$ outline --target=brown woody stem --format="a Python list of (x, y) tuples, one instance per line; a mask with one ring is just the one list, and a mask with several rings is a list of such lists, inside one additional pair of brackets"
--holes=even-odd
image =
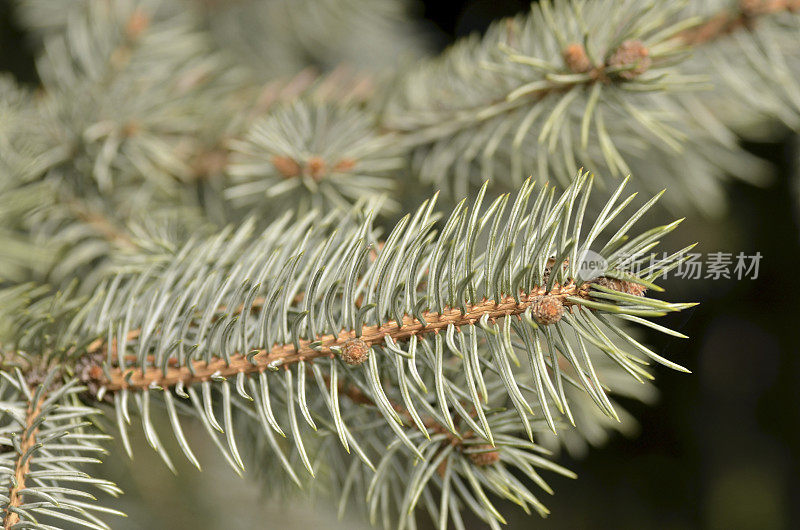
[[(38, 401), (29, 403), (26, 415), (23, 433), (27, 433), (20, 442), (20, 453), (14, 467), (14, 480), (8, 494), (9, 500), (4, 519), (4, 528), (9, 529), (21, 521), (18, 514), (8, 508), (18, 507), (22, 505), (22, 500), (20, 492), (26, 488), (25, 480), (30, 467), (31, 456), (26, 453), (36, 444), (36, 439), (39, 429), (38, 427), (31, 429), (39, 415), (41, 411), (41, 407), (47, 394), (43, 392)], [(31, 392), (36, 392), (34, 387)]]
[[(288, 366), (301, 360), (308, 360), (324, 356), (335, 356), (333, 348), (342, 346), (348, 340), (357, 337), (354, 330), (343, 330), (336, 335), (330, 334), (317, 337), (315, 348), (310, 340), (299, 340), (299, 350), (292, 344), (281, 344), (273, 346), (270, 350), (262, 349), (249, 360), (241, 352), (230, 356), (230, 363), (220, 357), (207, 363), (203, 361), (193, 361), (191, 369), (187, 366), (171, 366), (164, 371), (158, 368), (151, 368), (142, 373), (142, 366), (127, 368), (124, 372), (118, 368), (111, 369), (110, 378), (100, 375), (100, 370), (94, 371), (98, 378), (95, 382), (111, 391), (127, 388), (146, 388), (152, 385), (168, 387), (181, 382), (188, 384), (210, 380), (212, 376), (232, 377), (241, 372), (248, 373), (263, 371), (269, 367)], [(520, 296), (518, 304), (513, 296), (505, 296), (500, 301), (486, 300), (478, 304), (467, 306), (465, 310), (448, 308), (441, 313), (429, 312), (422, 314), (425, 323), (407, 315), (403, 317), (402, 326), (393, 320), (381, 325), (363, 326), (360, 338), (369, 346), (382, 344), (388, 335), (395, 341), (408, 340), (411, 336), (437, 333), (452, 324), (457, 327), (473, 324), (485, 316), (491, 321), (514, 315), (520, 315), (537, 299), (545, 294), (559, 298), (565, 306), (573, 305), (564, 299), (568, 296), (589, 297), (589, 284), (585, 283), (579, 286), (569, 283), (563, 286), (556, 285), (548, 292), (545, 287), (539, 287), (528, 293)], [(95, 345), (97, 354), (100, 345)]]
[[(680, 40), (687, 46), (694, 46), (703, 44), (728, 35), (740, 29), (749, 29), (757, 17), (788, 11), (792, 12), (800, 9), (800, 0), (762, 0), (754, 2), (740, 2), (741, 9), (737, 11), (725, 10), (713, 16), (703, 23), (695, 27), (682, 32), (679, 36)], [(746, 4), (754, 4), (747, 10)]]
[(139, 247), (131, 238), (128, 234), (118, 228), (107, 218), (96, 212), (88, 212), (83, 210), (76, 204), (72, 204), (71, 207), (77, 218), (87, 224), (107, 241), (121, 248), (128, 250), (135, 250)]

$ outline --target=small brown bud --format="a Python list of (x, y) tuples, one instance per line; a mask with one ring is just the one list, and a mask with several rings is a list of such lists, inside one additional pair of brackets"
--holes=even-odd
[(89, 393), (92, 397), (97, 396), (102, 386), (105, 375), (103, 371), (102, 365), (105, 360), (105, 355), (101, 353), (92, 353), (81, 356), (76, 360), (74, 370), (76, 377), (86, 386)]
[(589, 71), (592, 67), (591, 63), (584, 47), (584, 46), (578, 43), (572, 43), (566, 47), (563, 53), (563, 57), (566, 65), (572, 72), (579, 73), (584, 73)]
[(131, 40), (135, 40), (149, 27), (150, 19), (141, 8), (135, 10), (128, 20), (125, 29), (127, 37)]
[(566, 311), (561, 298), (555, 295), (543, 295), (534, 300), (531, 306), (531, 312), (533, 317), (539, 324), (548, 325), (558, 322)]
[(136, 135), (140, 132), (142, 128), (140, 123), (136, 120), (132, 120), (125, 124), (124, 124), (121, 130), (122, 135), (127, 138), (132, 137)]
[(344, 158), (337, 163), (334, 167), (335, 171), (345, 172), (351, 170), (356, 165), (356, 161), (350, 158)]
[(308, 159), (306, 167), (307, 167), (309, 175), (315, 180), (318, 181), (325, 176), (327, 169), (326, 163), (321, 157), (317, 156), (313, 156)]
[(359, 338), (351, 338), (346, 341), (342, 347), (341, 358), (346, 364), (354, 366), (362, 364), (364, 362), (368, 359), (371, 348), (365, 341)]
[(297, 177), (300, 173), (301, 168), (295, 160), (287, 156), (280, 156), (276, 155), (271, 158), (271, 162), (276, 169), (286, 178)]
[(488, 444), (484, 444), (482, 445), (477, 445), (470, 448), (472, 449), (481, 451), (482, 452), (468, 453), (468, 455), (473, 464), (477, 466), (484, 467), (491, 465), (499, 461), (500, 457), (499, 452), (492, 446)]
[(619, 76), (625, 79), (633, 79), (638, 76), (647, 71), (651, 65), (652, 61), (649, 56), (649, 51), (640, 40), (628, 40), (623, 42), (610, 58), (607, 64), (612, 67), (633, 67), (630, 69), (619, 72)]

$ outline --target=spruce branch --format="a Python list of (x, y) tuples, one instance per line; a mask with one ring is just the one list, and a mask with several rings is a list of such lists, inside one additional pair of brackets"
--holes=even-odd
[[(714, 211), (720, 171), (757, 181), (762, 166), (737, 146), (732, 108), (741, 93), (780, 77), (746, 121), (797, 123), (796, 57), (797, 2), (774, 0), (678, 5), (669, 2), (543, 1), (525, 16), (495, 24), (483, 39), (472, 38), (388, 81), (380, 74), (341, 84), (344, 68), (318, 79), (307, 70), (286, 82), (274, 79), (279, 69), (239, 67), (251, 59), (217, 50), (232, 22), (248, 22), (232, 47), (247, 46), (276, 11), (292, 9), (286, 46), (269, 46), (292, 76), (298, 68), (291, 54), (311, 51), (323, 70), (335, 62), (316, 41), (374, 42), (375, 34), (333, 39), (352, 24), (387, 29), (364, 20), (397, 4), (358, 1), (328, 18), (333, 2), (279, 2), (216, 7), (205, 23), (180, 5), (151, 0), (51, 2), (23, 0), (23, 15), (41, 38), (40, 97), (0, 79), (0, 143), (0, 245), (11, 250), (0, 254), (0, 399), (4, 408), (0, 429), (0, 476), (8, 478), (0, 502), (6, 527), (49, 527), (51, 519), (105, 528), (71, 481), (118, 493), (116, 486), (78, 470), (99, 447), (100, 411), (110, 409), (124, 448), (131, 455), (130, 425), (140, 423), (147, 442), (174, 469), (156, 415), (163, 413), (180, 450), (194, 466), (201, 466), (185, 421), (199, 421), (232, 469), (240, 474), (251, 458), (268, 477), (340, 492), (340, 511), (359, 503), (373, 521), (413, 530), (418, 512), (427, 512), (440, 529), (463, 526), (467, 510), (494, 529), (505, 519), (493, 502), (501, 497), (544, 516), (549, 512), (532, 485), (550, 494), (545, 474), (575, 475), (551, 461), (547, 446), (577, 452), (630, 422), (615, 395), (646, 400), (652, 391), (650, 362), (687, 372), (641, 342), (634, 324), (685, 338), (649, 319), (692, 306), (660, 300), (658, 278), (683, 260), (688, 247), (658, 261), (653, 249), (680, 221), (633, 234), (633, 226), (660, 200), (660, 193), (633, 211), (626, 180), (596, 203), (593, 177), (577, 169), (581, 164), (618, 177), (633, 169), (653, 191), (672, 181), (674, 204), (695, 203)], [(474, 202), (460, 201), (449, 213), (437, 212), (434, 196), (384, 232), (379, 228), (377, 195), (394, 190), (408, 157), (413, 169), (445, 191), (465, 196), (478, 173), (503, 175), (518, 189), (489, 202), (485, 183)], [(529, 173), (554, 177), (564, 191), (518, 179)], [(709, 76), (722, 95), (716, 104), (696, 89), (707, 88)], [(600, 271), (584, 267), (590, 250), (606, 262)], [(730, 68), (715, 59), (737, 54)], [(274, 81), (262, 87), (253, 81), (263, 75)]]
[[(157, 370), (135, 374), (136, 370), (130, 369), (125, 382), (120, 372), (112, 373), (109, 390), (129, 386), (169, 386), (184, 378), (184, 383), (209, 379), (213, 376), (230, 376), (240, 372), (262, 371), (266, 366), (275, 367), (338, 352), (347, 343), (359, 338), (369, 347), (387, 342), (407, 341), (411, 336), (421, 337), (453, 327), (458, 328), (488, 319), (492, 321), (533, 311), (534, 316), (539, 320), (545, 319), (540, 306), (543, 299), (560, 307), (569, 308), (586, 304), (598, 304), (589, 293), (591, 282), (576, 283), (575, 278), (564, 278), (563, 286), (556, 282), (496, 298), (467, 303), (465, 296), (467, 288), (475, 289), (468, 281), (461, 281), (458, 297), (462, 302), (454, 308), (445, 306), (438, 311), (436, 304), (422, 305), (408, 310), (405, 314), (397, 313), (397, 309), (383, 307), (388, 320), (371, 325), (365, 325), (362, 320), (355, 329), (346, 327), (333, 334), (321, 334), (306, 338), (294, 336), (290, 343), (279, 343), (268, 349), (249, 348), (247, 353), (233, 353), (220, 357), (209, 364), (196, 363), (159, 374)], [(260, 314), (264, 320), (266, 311), (275, 310), (265, 303), (265, 298), (255, 299), (253, 286), (249, 279), (237, 293), (240, 298), (235, 300), (230, 310), (205, 311), (207, 323), (202, 325), (220, 327), (221, 323), (227, 320), (229, 325), (238, 325), (238, 319), (249, 313)], [(310, 302), (300, 293), (293, 293), (286, 303), (310, 308), (314, 302)], [(614, 290), (632, 292), (638, 295), (641, 291), (628, 282), (617, 282)], [(125, 339), (114, 339), (126, 342), (140, 339), (141, 330), (125, 331)], [(364, 307), (359, 307), (365, 298), (361, 293), (353, 302), (352, 310), (364, 311)], [(120, 354), (116, 345), (107, 351), (108, 359), (117, 359)], [(89, 353), (97, 353), (101, 343), (96, 341), (89, 347)], [(197, 249), (187, 247), (180, 253), (189, 258)], [(358, 242), (349, 241), (351, 252), (363, 254), (355, 249), (361, 246)], [(384, 253), (388, 251), (385, 247), (377, 253), (376, 263), (382, 262)], [(675, 310), (680, 306), (656, 305), (664, 311)], [(466, 215), (466, 211), (449, 220), (450, 224)], [(106, 308), (119, 305), (108, 299), (105, 303)], [(322, 254), (318, 254), (318, 263), (326, 262)], [(421, 231), (415, 238), (425, 237), (427, 232)], [(155, 366), (159, 366), (163, 358), (153, 360)], [(357, 233), (362, 234), (369, 231), (363, 226)], [(363, 285), (366, 281), (366, 275), (357, 281)], [(415, 216), (419, 219), (425, 210), (421, 209)], [(380, 286), (384, 294), (390, 286)], [(531, 193), (526, 186), (521, 193)], [(299, 319), (304, 321), (308, 315), (300, 315)], [(450, 284), (449, 288), (452, 292), (457, 286)], [(310, 276), (313, 269), (309, 269), (304, 273)], [(327, 280), (336, 283), (334, 275)], [(324, 269), (319, 269), (316, 274), (323, 274)], [(229, 280), (225, 283), (230, 287), (233, 283)], [(562, 313), (558, 313), (554, 320), (558, 320)], [(249, 270), (254, 270), (254, 265), (248, 265)], [(375, 298), (379, 295), (374, 294), (366, 298)], [(336, 291), (328, 289), (329, 296)], [(551, 223), (555, 215), (550, 212)], [(406, 234), (404, 238), (409, 239), (412, 234)], [(484, 277), (488, 279), (488, 273), (484, 271)], [(241, 313), (246, 306), (250, 310)], [(304, 252), (301, 248), (297, 257)], [(320, 323), (325, 320), (319, 315)], [(494, 203), (495, 210), (500, 203)], [(675, 226), (670, 224), (667, 231)], [(345, 277), (338, 281), (344, 283)], [(344, 292), (342, 300), (346, 303)], [(248, 297), (243, 296), (249, 290)], [(282, 221), (278, 226), (285, 226)]]
[[(729, 7), (694, 17), (694, 7), (675, 2), (602, 2), (560, 1), (535, 4), (529, 14), (494, 24), (483, 38), (460, 41), (441, 56), (406, 72), (392, 87), (384, 111), (383, 126), (403, 136), (405, 144), (414, 150), (414, 169), (425, 180), (461, 195), (478, 175), (505, 173), (516, 179), (529, 174), (555, 176), (564, 185), (580, 165), (604, 174), (620, 176), (631, 172), (642, 176), (641, 184), (653, 192), (682, 174), (687, 180), (673, 187), (673, 206), (690, 203), (712, 213), (721, 209), (720, 169), (742, 179), (757, 183), (765, 178), (765, 167), (738, 147), (735, 138), (724, 125), (731, 107), (719, 113), (713, 103), (717, 88), (727, 90), (716, 76), (709, 86), (709, 65), (720, 61), (687, 59), (693, 51), (728, 49), (727, 36), (741, 33), (739, 19), (758, 20), (752, 36), (739, 35), (740, 40), (749, 42), (769, 35), (787, 36), (764, 50), (773, 69), (738, 59), (725, 77), (749, 79), (771, 71), (791, 72), (795, 63), (781, 64), (781, 56), (794, 54), (787, 32), (798, 30), (797, 16), (783, 3), (746, 15)], [(705, 190), (700, 202), (691, 191), (699, 185)], [(777, 120), (779, 113), (759, 104)], [(782, 83), (770, 93), (784, 91)], [(723, 16), (727, 22), (718, 28), (718, 21)], [(694, 31), (703, 32), (702, 43)]]
[[(114, 402), (118, 427), (127, 451), (132, 396), (149, 443), (172, 466), (152, 419), (154, 399), (165, 405), (174, 435), (188, 460), (200, 466), (180, 423), (185, 414), (197, 416), (232, 467), (239, 472), (244, 466), (234, 427), (235, 417), (254, 422), (279, 465), (294, 482), (302, 483), (293, 466), (299, 461), (312, 477), (318, 473), (309, 455), (322, 451), (355, 451), (359, 467), (377, 472), (365, 484), (374, 484), (367, 503), (389, 503), (400, 514), (412, 512), (421, 497), (437, 490), (455, 496), (448, 513), (469, 505), (483, 520), (497, 519), (483, 487), (499, 495), (524, 500), (544, 515), (547, 509), (508, 469), (516, 467), (542, 485), (532, 465), (570, 474), (541, 458), (533, 434), (543, 429), (558, 431), (581, 417), (598, 426), (580, 399), (568, 400), (570, 386), (589, 397), (588, 406), (619, 420), (592, 358), (604, 357), (633, 380), (645, 381), (653, 377), (641, 365), (649, 360), (684, 370), (635, 340), (616, 316), (676, 334), (643, 318), (680, 310), (692, 304), (673, 304), (645, 296), (645, 289), (660, 290), (651, 282), (681, 261), (682, 251), (634, 276), (625, 272), (625, 263), (647, 260), (653, 247), (676, 223), (629, 237), (626, 232), (659, 198), (652, 198), (624, 222), (619, 217), (636, 194), (623, 198), (624, 181), (594, 220), (583, 219), (593, 178), (582, 173), (562, 195), (526, 182), (513, 199), (505, 194), (483, 209), (484, 186), (471, 210), (463, 200), (448, 217), (439, 218), (432, 199), (404, 218), (381, 240), (372, 225), (373, 214), (350, 216), (335, 212), (318, 221), (314, 213), (293, 221), (286, 215), (258, 234), (253, 222), (186, 245), (171, 260), (158, 262), (145, 272), (125, 272), (109, 277), (89, 299), (81, 299), (60, 333), (49, 332), (51, 354), (62, 359), (99, 400)], [(29, 322), (15, 327), (34, 331), (11, 342), (18, 351), (43, 350), (34, 321), (53, 322), (44, 308), (57, 305), (45, 298), (27, 310)], [(580, 264), (583, 252), (595, 248), (609, 265), (600, 278), (584, 279)], [(437, 520), (446, 516), (427, 508)], [(333, 435), (319, 439), (312, 431)], [(276, 436), (291, 439), (287, 447)], [(403, 515), (401, 526), (413, 524)]]
[(43, 56), (37, 65), (47, 98), (41, 106), (52, 127), (49, 135), (53, 143), (66, 148), (73, 178), (83, 179), (88, 190), (94, 185), (102, 193), (109, 193), (112, 187), (144, 182), (162, 193), (167, 192), (174, 196), (180, 188), (176, 183), (191, 176), (190, 156), (201, 152), (210, 138), (215, 138), (227, 123), (226, 111), (231, 111), (230, 99), (243, 78), (238, 70), (229, 68), (222, 57), (212, 49), (202, 33), (196, 30), (190, 16), (178, 9), (154, 2), (137, 3), (126, 0), (116, 0), (110, 4), (78, 3), (63, 30), (49, 35), (44, 42)]
[(376, 124), (377, 117), (366, 110), (350, 105), (301, 100), (274, 109), (262, 119), (257, 121), (242, 140), (232, 140), (228, 145), (235, 152), (226, 170), (233, 180), (224, 194), (236, 205), (262, 206), (265, 199), (278, 198), (283, 202), (290, 200), (301, 209), (349, 206), (361, 198), (372, 198), (392, 190), (391, 174), (404, 164), (389, 136), (379, 136)]
[[(92, 382), (98, 387), (105, 387), (108, 392), (126, 388), (170, 387), (180, 382), (185, 385), (224, 378), (234, 377), (239, 373), (247, 374), (281, 367), (286, 368), (295, 363), (324, 356), (333, 357), (338, 353), (343, 355), (349, 347), (371, 348), (389, 342), (405, 342), (413, 336), (420, 337), (445, 331), (452, 325), (457, 329), (483, 321), (495, 322), (504, 318), (531, 313), (538, 319), (547, 319), (546, 312), (530, 310), (543, 301), (571, 311), (572, 306), (580, 306), (583, 300), (592, 301), (591, 282), (585, 282), (578, 286), (571, 280), (564, 286), (556, 284), (551, 288), (540, 286), (527, 293), (519, 293), (516, 297), (509, 295), (498, 301), (489, 300), (462, 308), (448, 309), (441, 313), (426, 310), (417, 317), (404, 315), (401, 323), (391, 321), (382, 325), (362, 326), (360, 336), (353, 330), (344, 330), (337, 335), (324, 335), (316, 337), (312, 340), (298, 338), (299, 349), (292, 344), (275, 345), (271, 350), (251, 350), (246, 356), (236, 352), (227, 359), (219, 358), (207, 363), (203, 361), (193, 361), (191, 367), (170, 367), (165, 371), (151, 371), (143, 373), (130, 366), (124, 373), (118, 368), (111, 370), (110, 377), (106, 378), (102, 371), (97, 371), (98, 379)], [(133, 329), (125, 338), (130, 341), (138, 338), (141, 333)], [(360, 364), (367, 358), (365, 353), (346, 364)], [(256, 311), (259, 306), (255, 304), (250, 311)], [(111, 355), (116, 357), (116, 353), (112, 347)], [(127, 356), (127, 361), (136, 361)]]
[(712, 2), (705, 4), (690, 4), (688, 9), (706, 18), (708, 23), (686, 38), (702, 41), (694, 47), (696, 51), (685, 64), (685, 71), (709, 75), (714, 86), (713, 92), (686, 95), (687, 104), (715, 136), (725, 138), (727, 128), (739, 135), (761, 141), (773, 139), (783, 134), (786, 127), (795, 131), (800, 130), (800, 100), (797, 96), (800, 86), (797, 81), (800, 59), (796, 44), (796, 37), (800, 20), (800, 9), (795, 1), (744, 0), (739, 2)]
[(344, 3), (334, 0), (282, 0), (267, 2), (246, 0), (234, 2), (194, 2), (215, 42), (251, 70), (258, 79), (268, 81), (277, 76), (292, 75), (311, 64), (322, 71), (330, 71), (345, 64), (361, 71), (385, 73), (400, 64), (424, 56), (428, 50), (429, 34), (417, 18), (418, 11), (416, 3), (405, 0), (356, 0)]
[[(197, 109), (229, 89), (225, 77), (210, 73), (222, 65), (180, 15), (150, 13), (145, 5), (116, 1), (104, 7), (94, 3), (79, 6), (62, 31), (48, 34), (39, 66), (45, 93), (36, 99), (28, 91), (11, 85), (3, 94), (0, 163), (0, 218), (5, 226), (0, 234), (9, 266), (2, 271), (2, 281), (35, 281), (61, 288), (78, 275), (87, 291), (96, 286), (93, 280), (114, 267), (132, 267), (137, 260), (157, 259), (165, 243), (168, 248), (190, 225), (195, 232), (205, 220), (194, 191), (176, 182), (190, 173), (188, 159), (205, 145), (203, 127), (220, 123)], [(185, 45), (165, 54), (161, 40), (164, 34), (180, 37)], [(150, 123), (138, 119), (147, 114)]]
[(688, 46), (704, 44), (729, 35), (740, 30), (752, 30), (760, 17), (775, 14), (800, 12), (800, 4), (795, 0), (740, 0), (736, 6), (732, 6), (728, 9), (724, 9), (709, 17), (700, 25), (686, 30), (679, 35), (680, 39)]
[(0, 443), (4, 449), (0, 454), (0, 462), (3, 467), (3, 485), (7, 494), (0, 497), (3, 528), (53, 528), (52, 524), (67, 523), (102, 529), (110, 528), (94, 513), (122, 515), (115, 510), (88, 503), (85, 499), (95, 500), (93, 495), (82, 488), (92, 487), (116, 495), (121, 491), (111, 482), (93, 477), (79, 470), (78, 466), (101, 462), (94, 455), (105, 452), (97, 443), (108, 436), (91, 432), (89, 418), (101, 411), (76, 403), (75, 394), (85, 391), (75, 380), (63, 382), (60, 369), (53, 368), (45, 371), (34, 369), (23, 375), (19, 369), (13, 372), (0, 371), (0, 395), (2, 399), (4, 416), (0, 431)]
[(23, 434), (23, 438), (19, 442), (19, 456), (15, 464), (10, 490), (8, 494), (8, 503), (5, 508), (4, 521), (4, 528), (12, 528), (19, 520), (18, 510), (22, 504), (22, 496), (20, 492), (26, 488), (25, 480), (30, 468), (29, 453), (35, 447), (36, 439), (39, 429), (37, 421), (41, 414), (41, 408), (45, 397), (43, 394), (39, 399), (30, 403), (26, 409)]

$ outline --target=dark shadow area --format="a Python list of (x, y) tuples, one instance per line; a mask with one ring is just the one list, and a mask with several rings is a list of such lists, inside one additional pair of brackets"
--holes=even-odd
[(9, 72), (21, 83), (38, 84), (38, 77), (34, 64), (34, 55), (23, 31), (19, 26), (13, 14), (13, 3), (9, 0), (0, 0), (0, 72)]

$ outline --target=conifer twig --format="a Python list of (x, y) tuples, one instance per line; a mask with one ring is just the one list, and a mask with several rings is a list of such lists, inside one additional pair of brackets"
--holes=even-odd
[[(242, 54), (214, 50), (220, 16), (204, 22), (179, 7), (131, 0), (63, 6), (24, 1), (30, 25), (47, 38), (38, 64), (43, 97), (0, 96), (1, 145), (0, 186), (10, 241), (26, 241), (16, 275), (0, 278), (0, 373), (0, 400), (5, 420), (0, 427), (0, 528), (108, 527), (94, 512), (117, 513), (85, 502), (93, 488), (115, 495), (120, 489), (79, 469), (96, 463), (107, 433), (91, 400), (113, 404), (121, 444), (132, 455), (128, 430), (138, 416), (145, 440), (175, 470), (161, 431), (167, 424), (185, 458), (200, 468), (184, 419), (198, 420), (235, 472), (244, 470), (245, 443), (301, 487), (296, 467), (332, 482), (331, 490), (365, 503), (371, 516), (401, 530), (416, 527), (415, 510), (427, 510), (440, 528), (463, 527), (462, 510), (495, 527), (505, 520), (490, 500), (498, 496), (546, 516), (529, 482), (552, 494), (537, 469), (574, 476), (546, 458), (537, 433), (605, 429), (626, 417), (613, 398), (653, 378), (651, 362), (689, 372), (637, 340), (628, 321), (680, 338), (686, 336), (646, 319), (693, 306), (646, 296), (644, 291), (684, 260), (691, 245), (659, 260), (653, 249), (680, 221), (631, 234), (632, 227), (659, 199), (660, 193), (631, 213), (625, 178), (597, 212), (589, 198), (595, 180), (578, 165), (616, 176), (640, 172), (661, 189), (662, 175), (685, 179), (691, 191), (707, 190), (711, 156), (744, 155), (733, 140), (712, 138), (717, 151), (703, 149), (710, 136), (673, 92), (701, 87), (707, 77), (687, 74), (678, 66), (694, 47), (700, 57), (785, 30), (789, 37), (797, 17), (779, 14), (748, 35), (761, 16), (799, 8), (797, 0), (731, 0), (702, 9), (669, 2), (542, 0), (528, 14), (492, 26), (485, 38), (460, 43), (442, 57), (390, 79), (374, 74), (359, 79), (344, 67), (322, 78), (308, 71), (260, 88), (281, 72), (272, 66), (248, 72)], [(456, 184), (438, 182), (447, 195), (469, 195), (480, 163), (482, 177), (559, 179), (563, 193), (525, 181), (516, 193), (488, 199), (486, 182), (471, 205), (464, 199), (448, 212), (437, 212), (435, 195), (391, 226), (378, 216), (382, 206), (400, 206), (397, 177), (411, 171), (437, 182), (455, 172)], [(352, 26), (381, 33), (380, 42), (397, 49), (380, 18), (342, 10), (330, 0), (337, 17), (304, 17), (303, 12), (325, 13), (316, 2), (285, 2), (304, 48)], [(231, 20), (233, 32), (249, 28), (247, 10)], [(319, 64), (342, 60), (326, 48)], [(38, 245), (48, 259), (23, 254)], [(237, 432), (253, 421), (246, 443)]]
[[(557, 297), (566, 308), (576, 304), (565, 299), (570, 296), (588, 299), (591, 282), (585, 282), (578, 286), (570, 282), (563, 286), (556, 285), (549, 291), (543, 286), (520, 296), (518, 301), (512, 296), (505, 296), (499, 303), (491, 299), (462, 309), (446, 309), (443, 313), (427, 312), (423, 314), (424, 322), (406, 314), (401, 325), (393, 321), (380, 325), (364, 326), (359, 337), (354, 330), (343, 330), (337, 335), (322, 335), (315, 341), (299, 339), (300, 349), (296, 349), (293, 344), (277, 344), (269, 350), (262, 349), (248, 360), (242, 353), (232, 355), (229, 363), (220, 358), (208, 363), (201, 361), (192, 361), (192, 366), (171, 366), (165, 373), (158, 369), (153, 369), (142, 372), (141, 368), (128, 368), (124, 373), (117, 368), (111, 371), (111, 379), (101, 376), (103, 370), (93, 370), (93, 374), (100, 377), (96, 384), (104, 386), (110, 391), (126, 388), (169, 387), (181, 381), (186, 385), (222, 377), (232, 377), (241, 372), (248, 373), (288, 366), (299, 361), (335, 355), (335, 348), (341, 348), (349, 340), (359, 338), (369, 346), (382, 344), (387, 336), (396, 342), (406, 340), (415, 335), (420, 336), (432, 333), (437, 333), (451, 325), (458, 327), (472, 324), (484, 318), (494, 321), (510, 316), (520, 315), (542, 296)], [(132, 330), (127, 337), (134, 338), (138, 335), (137, 330)], [(96, 342), (91, 349), (96, 351), (100, 344)]]
[[(719, 200), (698, 201), (688, 188), (672, 198), (677, 206), (689, 203), (711, 214), (722, 211), (720, 183), (723, 173), (753, 183), (765, 182), (767, 170), (758, 160), (740, 150), (730, 132), (713, 123), (728, 120), (708, 104), (708, 116), (690, 110), (701, 89), (711, 88), (710, 80), (722, 90), (731, 84), (707, 74), (715, 71), (693, 65), (690, 55), (700, 56), (737, 46), (737, 42), (727, 42), (724, 36), (751, 29), (762, 19), (766, 38), (772, 26), (785, 35), (780, 54), (791, 56), (791, 30), (797, 22), (780, 14), (793, 12), (797, 2), (757, 0), (695, 16), (695, 9), (676, 3), (545, 1), (534, 4), (530, 13), (492, 25), (482, 38), (460, 41), (443, 54), (410, 71), (393, 86), (382, 114), (382, 127), (398, 135), (398, 142), (412, 151), (413, 169), (421, 179), (460, 196), (483, 175), (506, 171), (514, 184), (525, 175), (549, 175), (565, 186), (580, 165), (607, 176), (643, 175), (642, 187), (654, 189), (678, 175), (693, 175), (684, 180), (714, 191)], [(750, 35), (738, 35), (754, 47), (753, 53), (765, 56), (761, 67), (775, 60), (775, 71), (782, 69), (780, 56), (759, 48), (760, 31)], [(719, 64), (731, 79), (762, 76), (751, 63)], [(791, 108), (796, 102), (790, 84), (765, 81)], [(754, 103), (762, 113), (776, 120), (776, 108)], [(647, 156), (643, 156), (642, 145), (648, 145)], [(791, 68), (784, 73), (791, 79)]]
[[(19, 454), (14, 469), (14, 475), (8, 495), (9, 501), (5, 511), (4, 524), (4, 529), (12, 529), (20, 520), (20, 515), (13, 509), (22, 506), (21, 492), (26, 488), (26, 476), (30, 468), (31, 451), (37, 442), (36, 437), (40, 428), (36, 423), (40, 415), (42, 406), (48, 394), (43, 391), (38, 396), (38, 400), (30, 402), (27, 409), (23, 433), (23, 437), (19, 442)], [(37, 395), (35, 386), (31, 391), (32, 395)]]
[(86, 391), (77, 379), (68, 376), (57, 361), (47, 368), (43, 365), (29, 370), (24, 374), (18, 367), (12, 375), (2, 371), (3, 382), (0, 398), (6, 418), (12, 420), (3, 425), (0, 439), (3, 474), (3, 485), (7, 494), (2, 496), (0, 507), (3, 528), (9, 530), (23, 528), (55, 528), (37, 521), (37, 516), (45, 516), (48, 522), (64, 521), (90, 528), (105, 529), (109, 527), (91, 511), (122, 515), (117, 510), (87, 503), (86, 499), (96, 500), (81, 486), (90, 485), (116, 497), (122, 491), (112, 482), (94, 477), (76, 468), (80, 464), (96, 464), (101, 462), (95, 455), (106, 452), (96, 443), (110, 437), (88, 429), (93, 423), (89, 418), (101, 412), (97, 409), (77, 403), (77, 395)]
[(695, 46), (705, 44), (728, 35), (740, 29), (751, 29), (757, 18), (786, 11), (793, 12), (800, 10), (800, 2), (796, 0), (741, 0), (739, 4), (740, 8), (738, 11), (724, 10), (710, 17), (704, 22), (679, 34), (678, 39), (687, 46)]
[[(786, 11), (793, 12), (800, 10), (800, 2), (796, 0), (757, 0), (750, 2), (743, 0), (741, 9), (737, 12), (724, 10), (675, 35), (674, 40), (684, 46), (694, 46), (708, 43), (728, 35), (739, 29), (750, 29), (757, 18)], [(574, 43), (564, 50), (565, 61), (575, 73), (585, 73), (589, 77), (579, 78), (566, 82), (554, 81), (545, 86), (525, 91), (525, 99), (538, 101), (552, 94), (567, 92), (577, 85), (589, 86), (599, 82), (608, 84), (611, 80), (605, 71), (610, 67), (622, 66), (608, 63), (593, 65), (589, 63), (582, 45)], [(481, 119), (487, 119), (518, 107), (521, 103), (518, 98), (503, 98), (489, 103), (488, 108), (481, 111)], [(429, 135), (423, 134), (408, 143), (414, 145), (431, 141)], [(401, 132), (416, 132), (403, 129), (393, 129), (387, 126), (387, 130)], [(636, 75), (627, 75), (625, 79), (631, 80)], [(647, 49), (642, 49), (643, 56), (647, 57)], [(633, 70), (637, 75), (644, 72)], [(747, 9), (746, 4), (755, 4)]]
[(138, 249), (138, 245), (134, 242), (130, 235), (116, 226), (114, 222), (100, 212), (86, 209), (84, 205), (81, 205), (75, 202), (70, 202), (68, 206), (70, 210), (78, 220), (86, 224), (105, 240), (123, 249), (130, 250), (134, 250)]

